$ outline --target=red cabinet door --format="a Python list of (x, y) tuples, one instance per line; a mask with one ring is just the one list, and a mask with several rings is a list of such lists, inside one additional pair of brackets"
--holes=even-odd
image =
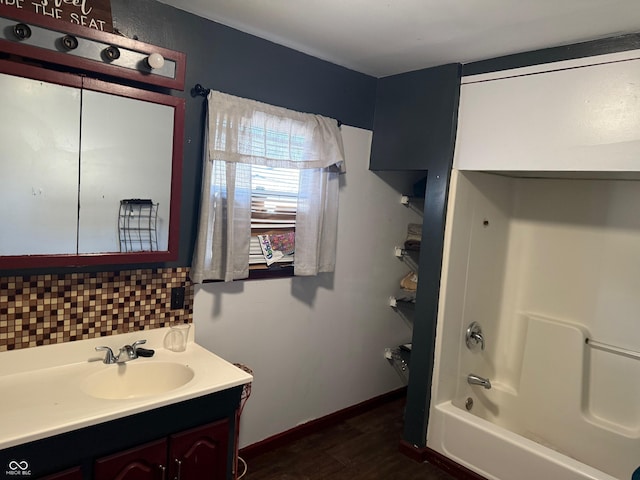
[(94, 467), (94, 476), (95, 480), (164, 480), (168, 478), (166, 474), (167, 448), (167, 441), (163, 439), (96, 460)]
[(229, 436), (229, 423), (226, 419), (172, 435), (169, 440), (170, 478), (178, 480), (227, 480), (227, 463)]

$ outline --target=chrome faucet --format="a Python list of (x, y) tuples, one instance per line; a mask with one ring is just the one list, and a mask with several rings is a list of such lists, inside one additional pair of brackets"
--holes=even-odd
[(103, 363), (107, 364), (122, 363), (138, 358), (138, 346), (146, 343), (146, 340), (139, 340), (130, 345), (125, 345), (119, 349), (119, 352), (117, 356), (114, 355), (113, 351), (110, 347), (106, 346), (101, 346), (95, 347), (95, 351), (106, 351), (106, 354)]
[(467, 376), (467, 380), (468, 384), (473, 385), (479, 385), (486, 389), (491, 389), (491, 384), (489, 379), (474, 374), (470, 374)]

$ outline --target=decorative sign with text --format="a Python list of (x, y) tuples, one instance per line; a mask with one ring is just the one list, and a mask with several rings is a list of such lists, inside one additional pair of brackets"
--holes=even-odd
[(0, 4), (15, 8), (20, 10), (24, 10), (48, 17), (57, 19), (101, 31), (112, 32), (113, 28), (111, 12), (110, 0), (0, 0)]

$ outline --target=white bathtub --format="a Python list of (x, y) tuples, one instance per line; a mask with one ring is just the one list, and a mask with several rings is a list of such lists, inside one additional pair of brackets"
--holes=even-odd
[(434, 450), (490, 480), (616, 480), (616, 478), (588, 466), (569, 457), (491, 423), (455, 406), (450, 402), (443, 402), (432, 409), (429, 424), (430, 432), (427, 445)]

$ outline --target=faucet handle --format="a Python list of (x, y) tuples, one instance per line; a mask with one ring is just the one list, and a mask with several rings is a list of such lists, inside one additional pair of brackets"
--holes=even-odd
[(139, 351), (138, 346), (146, 343), (145, 339), (136, 341), (130, 345), (126, 345), (121, 348), (121, 353), (124, 352), (129, 360), (132, 360), (138, 358)]
[(106, 354), (103, 363), (107, 364), (111, 364), (116, 363), (116, 358), (111, 348), (107, 346), (99, 346), (94, 348), (97, 351), (106, 351)]
[(478, 323), (474, 321), (469, 326), (466, 331), (465, 338), (466, 345), (469, 349), (473, 349), (475, 346), (480, 345), (482, 351), (485, 349), (485, 343), (484, 338), (481, 327)]
[(145, 344), (147, 341), (146, 339), (142, 339), (137, 341), (136, 341), (131, 345), (134, 350), (135, 351), (139, 345)]

